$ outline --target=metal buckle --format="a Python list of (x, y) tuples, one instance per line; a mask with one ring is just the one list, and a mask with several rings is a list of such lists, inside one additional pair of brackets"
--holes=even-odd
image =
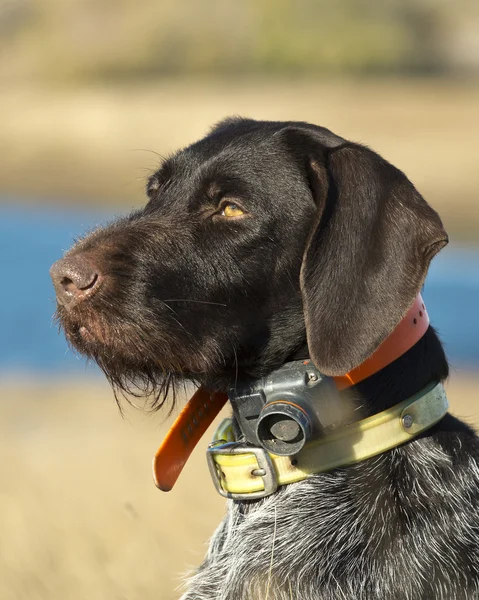
[[(247, 500), (263, 498), (272, 494), (278, 489), (278, 483), (277, 476), (270, 456), (263, 448), (259, 447), (246, 446), (241, 443), (235, 442), (223, 443), (221, 439), (220, 441), (211, 443), (207, 450), (207, 460), (209, 469), (216, 489), (221, 496), (228, 498), (238, 500)], [(236, 455), (251, 454), (255, 456), (258, 465), (258, 469), (253, 469), (258, 473), (253, 473), (255, 476), (262, 477), (263, 481), (264, 489), (255, 492), (241, 493), (227, 492), (223, 487), (221, 483), (221, 477), (218, 466), (213, 457), (219, 454)]]

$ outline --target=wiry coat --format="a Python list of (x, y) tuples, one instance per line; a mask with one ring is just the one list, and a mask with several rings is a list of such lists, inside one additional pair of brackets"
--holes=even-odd
[[(438, 216), (403, 174), (368, 148), (346, 141), (326, 129), (303, 123), (281, 123), (234, 119), (222, 123), (203, 139), (168, 159), (149, 181), (147, 207), (96, 232), (79, 242), (52, 270), (59, 300), (58, 317), (72, 346), (98, 362), (118, 391), (144, 388), (158, 404), (171, 383), (189, 380), (222, 392), (240, 378), (264, 376), (298, 354), (309, 355), (322, 374), (342, 375), (368, 358), (405, 315), (424, 282), (430, 260), (448, 241)], [(353, 466), (347, 466), (280, 489), (264, 500), (229, 502), (227, 516), (212, 539), (206, 560), (189, 582), (185, 600), (473, 600), (479, 593), (479, 443), (474, 431), (448, 414), (434, 428), (407, 444)], [(353, 410), (349, 422), (373, 415), (409, 397), (432, 381), (445, 381), (449, 368), (439, 340), (431, 326), (421, 340), (398, 360), (348, 391)], [(239, 217), (228, 218), (224, 207), (233, 204)]]
[[(227, 515), (212, 538), (206, 560), (189, 582), (189, 589), (182, 600), (392, 600), (475, 600), (479, 595), (479, 440), (468, 426), (448, 414), (441, 422), (409, 443), (363, 462), (314, 476), (310, 479), (283, 487), (271, 497), (257, 501), (229, 501)], [(430, 328), (423, 339), (395, 363), (357, 387), (359, 419), (370, 415), (381, 399), (389, 404), (430, 379), (443, 379), (448, 367), (435, 332)]]
[(479, 593), (477, 578), (478, 568), (479, 509), (477, 499), (479, 483), (479, 460), (470, 456), (470, 443), (463, 449), (459, 440), (452, 451), (441, 443), (441, 436), (411, 442), (406, 448), (398, 448), (358, 465), (315, 476), (307, 481), (286, 486), (264, 500), (250, 503), (229, 501), (228, 513), (212, 538), (206, 559), (197, 574), (189, 580), (189, 590), (181, 600), (337, 600), (473, 600)]

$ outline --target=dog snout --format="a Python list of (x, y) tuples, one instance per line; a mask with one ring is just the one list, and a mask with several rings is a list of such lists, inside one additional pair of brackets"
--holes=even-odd
[(55, 263), (50, 269), (50, 273), (55, 289), (58, 303), (68, 308), (71, 308), (92, 295), (99, 287), (102, 279), (98, 269), (87, 257), (80, 255), (79, 256), (63, 258)]

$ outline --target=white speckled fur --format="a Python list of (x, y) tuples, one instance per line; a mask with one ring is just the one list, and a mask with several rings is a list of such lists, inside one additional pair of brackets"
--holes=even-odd
[[(357, 465), (314, 476), (309, 480), (283, 487), (276, 494), (257, 502), (229, 502), (227, 515), (212, 538), (206, 559), (196, 574), (191, 577), (182, 600), (469, 600), (479, 597), (479, 445), (472, 439), (476, 454), (471, 454), (471, 438), (467, 451), (458, 433), (448, 453), (438, 434), (423, 438)], [(467, 563), (468, 569), (456, 568)]]

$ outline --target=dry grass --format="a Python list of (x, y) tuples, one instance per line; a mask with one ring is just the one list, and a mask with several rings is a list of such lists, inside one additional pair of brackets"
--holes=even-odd
[(120, 419), (108, 386), (89, 381), (80, 385), (3, 386), (0, 409), (0, 537), (0, 599), (5, 600), (117, 600), (165, 600), (176, 597), (173, 590), (179, 583), (179, 573), (200, 562), (205, 550), (204, 544), (223, 514), (224, 501), (213, 491), (201, 449), (192, 458), (176, 489), (169, 494), (163, 494), (154, 487), (151, 472), (151, 459), (165, 432), (159, 415), (147, 417), (129, 410), (127, 420)]
[(190, 79), (181, 81), (162, 81), (150, 86), (46, 89), (30, 87), (3, 89), (0, 98), (0, 178), (2, 190), (35, 198), (57, 196), (63, 206), (75, 199), (96, 203), (98, 198), (109, 198), (112, 204), (130, 207), (144, 203), (143, 187), (146, 176), (161, 160), (155, 153), (166, 154), (201, 137), (213, 123), (228, 115), (240, 114), (257, 118), (305, 120), (324, 125), (348, 138), (368, 144), (405, 171), (427, 198), (441, 213), (449, 229), (473, 238), (479, 228), (477, 148), (477, 133), (479, 129), (479, 84), (451, 81), (345, 81), (341, 82), (240, 80), (210, 82)]
[[(127, 420), (120, 420), (108, 387), (101, 382), (88, 380), (78, 384), (3, 384), (1, 388), (0, 423), (0, 599), (6, 600), (169, 600), (180, 596), (174, 590), (179, 584), (179, 573), (200, 562), (205, 551), (204, 543), (223, 514), (224, 501), (213, 491), (203, 455), (209, 433), (194, 454), (174, 491), (164, 495), (153, 487), (150, 471), (150, 460), (165, 431), (158, 415), (149, 417), (129, 411)], [(454, 413), (479, 424), (477, 401), (478, 379), (455, 373), (449, 386), (449, 395)]]

